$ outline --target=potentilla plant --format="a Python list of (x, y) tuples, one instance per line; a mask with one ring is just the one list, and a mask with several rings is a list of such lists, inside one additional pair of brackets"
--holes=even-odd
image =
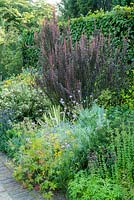
[(63, 28), (62, 33), (59, 29), (57, 22), (55, 18), (50, 21), (45, 20), (42, 26), (42, 29), (40, 33), (40, 49), (41, 53), (40, 58), (41, 65), (42, 65), (40, 78), (37, 78), (37, 82), (41, 88), (45, 88), (44, 90), (50, 98), (54, 103), (59, 103), (68, 108), (73, 107), (80, 103), (86, 105), (90, 103), (99, 96), (102, 90), (109, 89), (118, 93), (119, 95), (121, 86), (127, 87), (126, 75), (126, 71), (129, 68), (126, 61), (125, 57), (127, 53), (127, 36), (122, 43), (122, 47), (114, 46), (111, 40), (109, 35), (106, 39), (103, 35), (99, 30), (95, 30), (89, 41), (83, 33), (80, 40), (75, 42), (77, 43), (72, 43), (72, 39), (71, 34), (69, 29)]

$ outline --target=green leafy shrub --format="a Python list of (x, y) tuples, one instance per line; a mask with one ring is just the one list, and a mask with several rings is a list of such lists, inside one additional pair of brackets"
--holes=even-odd
[(127, 104), (132, 110), (134, 107), (134, 69), (133, 69), (129, 71), (128, 72), (129, 86), (128, 88), (124, 89), (123, 88), (121, 92), (122, 100), (122, 104)]
[(35, 85), (34, 87), (34, 77), (33, 77), (29, 74), (31, 73), (25, 72), (16, 77), (10, 78), (12, 79), (5, 80), (2, 84), (0, 88), (1, 89), (0, 94), (0, 110), (7, 109), (9, 109), (13, 111), (15, 116), (15, 120), (17, 121), (21, 121), (26, 117), (28, 117), (34, 120), (42, 116), (43, 113), (47, 112), (48, 109), (50, 105), (50, 102), (43, 92), (39, 89), (36, 89)]
[(134, 70), (132, 69), (128, 70), (130, 71), (126, 71), (127, 77), (126, 81), (128, 82), (128, 86), (127, 87), (123, 87), (119, 93), (118, 95), (116, 91), (110, 91), (109, 89), (103, 90), (102, 90), (100, 95), (97, 99), (97, 103), (100, 105), (105, 107), (106, 108), (110, 107), (111, 106), (118, 105), (122, 105), (122, 108), (124, 105), (130, 109), (133, 109), (134, 107), (134, 77), (133, 79), (134, 75)]
[(82, 172), (78, 172), (80, 173), (76, 174), (74, 180), (72, 180), (69, 182), (68, 191), (68, 199), (73, 200), (88, 200), (86, 199), (102, 200), (106, 199), (113, 200), (117, 200), (121, 199), (123, 200), (131, 198), (127, 192), (127, 190), (120, 185), (117, 184), (113, 182), (113, 180), (109, 178), (105, 179), (102, 179), (102, 178), (96, 175), (87, 175), (89, 174)]
[[(113, 99), (114, 98), (115, 99), (116, 98), (114, 94), (114, 92), (112, 92), (108, 89), (104, 90), (102, 90), (100, 95), (97, 99), (97, 103), (100, 105), (105, 107), (106, 108), (113, 105), (115, 103)], [(116, 101), (117, 103), (117, 98)]]
[[(93, 134), (90, 134), (90, 144), (88, 150), (88, 155), (87, 157), (88, 161), (88, 165), (89, 171), (91, 167), (92, 168), (96, 169), (99, 168), (100, 162), (102, 162), (102, 165), (106, 166), (107, 170), (107, 172), (110, 172), (111, 174), (111, 165), (113, 164), (115, 157), (115, 155), (111, 149), (109, 148), (111, 144), (112, 140), (116, 135), (116, 130), (118, 129), (120, 133), (122, 130), (122, 124), (124, 124), (124, 130), (127, 132), (131, 131), (132, 135), (134, 132), (133, 126), (134, 120), (134, 111), (125, 106), (123, 107), (117, 106), (119, 107), (111, 107), (106, 111), (104, 113), (106, 120), (103, 125), (99, 128), (97, 127)], [(104, 175), (105, 177), (105, 174), (102, 169), (102, 172), (100, 172), (102, 176)], [(100, 159), (101, 160), (99, 162), (98, 159)]]
[(134, 153), (133, 147), (134, 139), (134, 121), (128, 125), (127, 130), (126, 129), (125, 124), (122, 124), (122, 129), (120, 132), (117, 128), (115, 131), (115, 135), (116, 135), (113, 139), (111, 145), (112, 150), (113, 148), (113, 154), (115, 154), (115, 161), (113, 166), (112, 167), (112, 177), (117, 181), (115, 182), (120, 183), (131, 190), (131, 187), (133, 187), (134, 181), (134, 173), (133, 175), (134, 167), (133, 157)]
[(109, 121), (111, 129), (119, 128), (118, 129), (121, 127), (122, 123), (126, 123), (125, 124), (126, 129), (128, 124), (129, 125), (130, 122), (134, 122), (134, 110), (129, 108), (127, 105), (123, 105), (125, 106), (115, 106), (117, 107), (111, 106), (108, 110), (107, 108), (106, 114), (107, 118)]

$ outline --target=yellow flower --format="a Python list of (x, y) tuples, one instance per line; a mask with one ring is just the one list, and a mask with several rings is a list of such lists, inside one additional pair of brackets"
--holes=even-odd
[(9, 80), (5, 80), (4, 82), (4, 86), (5, 84), (6, 86), (11, 84), (12, 82), (10, 79)]

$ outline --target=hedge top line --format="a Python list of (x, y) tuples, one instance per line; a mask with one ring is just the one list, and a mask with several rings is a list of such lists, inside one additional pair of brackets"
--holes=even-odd
[[(70, 28), (72, 36), (74, 40), (79, 38), (83, 32), (87, 34), (87, 36), (91, 35), (93, 32), (95, 28), (103, 30), (102, 31), (104, 35), (107, 31), (110, 32), (123, 32), (129, 29), (131, 29), (131, 35), (134, 35), (134, 4), (130, 4), (133, 6), (129, 7), (127, 6), (123, 7), (119, 6), (114, 7), (112, 11), (108, 12), (110, 11), (105, 12), (102, 10), (91, 13), (90, 11), (88, 15), (84, 17), (82, 16), (78, 18), (71, 18), (70, 21)], [(67, 26), (68, 22), (59, 22), (58, 24), (61, 29), (62, 27), (63, 26)], [(115, 29), (112, 27), (116, 27)]]
[[(131, 2), (131, 7), (129, 6), (119, 6), (119, 5), (114, 7), (111, 11), (107, 11), (105, 12), (101, 9), (102, 10), (98, 10), (93, 12), (89, 11), (90, 12), (86, 15), (88, 16), (81, 16), (77, 18), (72, 18), (71, 17), (70, 22), (75, 22), (83, 20), (83, 21), (85, 20), (89, 20), (98, 18), (102, 18), (102, 17), (106, 18), (110, 16), (114, 16), (117, 15), (115, 16), (123, 15), (121, 16), (125, 15), (129, 18), (134, 17), (134, 4), (132, 3)], [(67, 21), (61, 22), (61, 20), (58, 24), (60, 25), (67, 24)]]

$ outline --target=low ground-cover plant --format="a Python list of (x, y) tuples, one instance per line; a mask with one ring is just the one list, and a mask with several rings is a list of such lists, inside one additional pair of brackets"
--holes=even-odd
[(69, 182), (68, 191), (68, 199), (73, 200), (89, 200), (87, 199), (102, 200), (106, 199), (111, 200), (124, 200), (129, 199), (133, 196), (130, 197), (130, 194), (127, 193), (127, 189), (122, 187), (120, 184), (114, 183), (114, 181), (112, 179), (108, 178), (104, 179), (99, 176), (95, 174), (94, 175), (90, 175), (87, 173), (82, 171), (75, 175), (75, 179)]

